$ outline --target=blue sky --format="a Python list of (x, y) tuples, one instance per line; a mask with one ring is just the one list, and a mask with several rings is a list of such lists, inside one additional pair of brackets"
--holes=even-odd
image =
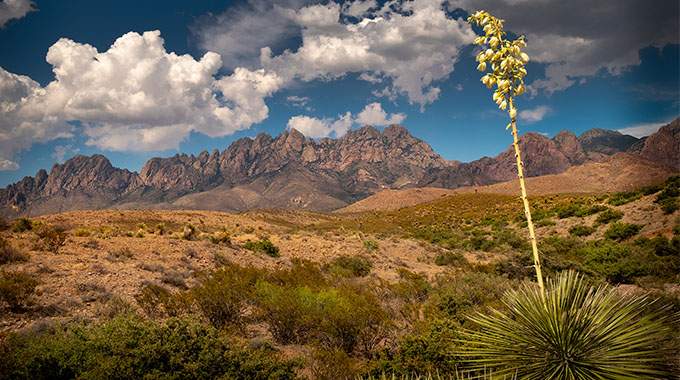
[(266, 133), (275, 136), (291, 126), (311, 137), (338, 137), (367, 123), (382, 128), (393, 122), (404, 125), (446, 159), (466, 161), (497, 154), (508, 147), (512, 137), (504, 131), (508, 114), (497, 109), (487, 88), (480, 83), (472, 40), (481, 32), (465, 23), (468, 14), (482, 8), (503, 19), (510, 36), (525, 35), (528, 43), (527, 93), (517, 99), (519, 132), (535, 131), (551, 137), (565, 128), (577, 134), (594, 127), (619, 130), (641, 137), (679, 116), (679, 6), (677, 1), (605, 0), (596, 2), (581, 0), (450, 0), (318, 2), (300, 0), (262, 1), (79, 1), (3, 0), (0, 7), (0, 187), (78, 154), (104, 153), (114, 165), (138, 172), (149, 157), (225, 149), (235, 139)]

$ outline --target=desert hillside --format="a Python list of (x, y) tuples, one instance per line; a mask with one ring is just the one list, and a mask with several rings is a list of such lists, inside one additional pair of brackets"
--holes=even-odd
[[(437, 199), (397, 210), (356, 213), (330, 213), (269, 209), (234, 214), (209, 211), (128, 210), (71, 211), (2, 224), (0, 255), (2, 268), (0, 329), (3, 333), (43, 331), (47, 327), (78, 321), (94, 326), (132, 314), (155, 322), (187, 315), (255, 347), (268, 341), (279, 360), (305, 359), (295, 372), (300, 376), (319, 378), (316, 374), (337, 371), (358, 374), (380, 369), (386, 359), (401, 374), (426, 364), (428, 371), (448, 370), (456, 363), (406, 351), (414, 338), (430, 345), (433, 333), (448, 323), (445, 336), (466, 325), (465, 314), (491, 306), (502, 307), (500, 299), (505, 291), (532, 280), (531, 255), (521, 205), (515, 195), (474, 193), (449, 195), (448, 191), (413, 189), (410, 196)], [(677, 286), (680, 227), (678, 176), (656, 185), (621, 193), (559, 194), (532, 195), (531, 200), (546, 276), (571, 268), (581, 271), (592, 281), (617, 285), (627, 292), (651, 292), (678, 308), (680, 292)], [(354, 306), (349, 309), (316, 310), (321, 314), (295, 314), (284, 306), (303, 297), (335, 297)], [(352, 340), (346, 341), (324, 324), (302, 328), (313, 315), (319, 318), (340, 318), (347, 323), (373, 323), (352, 331)], [(236, 308), (236, 314), (214, 314), (211, 304), (220, 300)], [(276, 316), (292, 318), (289, 333), (284, 334)], [(364, 309), (377, 319), (343, 319)], [(456, 349), (448, 343), (435, 349), (441, 353)], [(378, 360), (375, 354), (381, 350), (395, 356)]]

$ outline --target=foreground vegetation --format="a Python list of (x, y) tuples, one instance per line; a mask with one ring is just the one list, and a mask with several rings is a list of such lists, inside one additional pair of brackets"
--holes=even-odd
[[(476, 194), (451, 197), (397, 211), (338, 217), (313, 214), (311, 223), (276, 221), (277, 214), (262, 214), (261, 218), (280, 227), (273, 233), (264, 225), (207, 226), (199, 221), (129, 220), (122, 226), (53, 226), (38, 220), (22, 219), (2, 226), (0, 245), (0, 316), (6, 321), (45, 316), (29, 328), (0, 335), (0, 378), (190, 378), (311, 379), (396, 378), (468, 378), (479, 375), (489, 378), (523, 376), (512, 364), (489, 362), (477, 368), (474, 363), (506, 354), (483, 352), (484, 335), (494, 331), (486, 321), (518, 321), (520, 306), (531, 302), (536, 285), (531, 252), (516, 198)], [(667, 212), (670, 199), (677, 203), (679, 178), (674, 176), (663, 184), (625, 193), (606, 195), (543, 196), (531, 199), (545, 275), (557, 283), (548, 287), (550, 297), (567, 294), (557, 290), (566, 270), (579, 272), (577, 289), (603, 288), (598, 298), (614, 304), (637, 304), (625, 314), (625, 328), (638, 327), (645, 333), (623, 333), (646, 338), (636, 344), (641, 371), (661, 378), (678, 373), (677, 362), (667, 359), (677, 357), (680, 303), (680, 222), (677, 211)], [(73, 244), (97, 248), (110, 239), (169, 241), (184, 249), (187, 268), (207, 254), (192, 247), (210, 247), (212, 267), (183, 276), (181, 269), (163, 269), (150, 262), (135, 264), (147, 274), (159, 273), (159, 281), (143, 281), (130, 298), (123, 298), (94, 283), (83, 282), (76, 288), (83, 302), (101, 305), (97, 318), (50, 320), (53, 310), (36, 304), (44, 282), (54, 275), (32, 257), (39, 251), (49, 255), (70, 255)], [(338, 241), (357, 240), (356, 248), (324, 261), (296, 259), (277, 245), (299, 235), (338, 236)], [(391, 242), (403, 240), (418, 242), (431, 252), (427, 264), (440, 270), (427, 274), (396, 264), (390, 277), (382, 275)], [(139, 252), (126, 246), (104, 252), (98, 257), (121, 268), (133, 266)], [(650, 227), (651, 220), (632, 217), (641, 213), (670, 218), (674, 227)], [(582, 294), (563, 302), (556, 298), (556, 308), (579, 305)], [(518, 339), (530, 339), (532, 330), (512, 329)], [(220, 253), (227, 247), (245, 260), (238, 262)], [(248, 265), (245, 258), (254, 258), (267, 265)], [(502, 347), (522, 347), (511, 342)], [(589, 338), (603, 331), (595, 329)]]

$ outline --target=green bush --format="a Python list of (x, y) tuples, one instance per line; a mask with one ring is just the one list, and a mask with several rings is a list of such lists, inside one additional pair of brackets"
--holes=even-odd
[(607, 209), (601, 212), (597, 217), (595, 222), (599, 224), (608, 224), (611, 222), (617, 221), (621, 219), (623, 217), (623, 213), (617, 210), (611, 209), (612, 208), (607, 208)]
[(158, 223), (155, 228), (155, 233), (158, 235), (164, 235), (167, 231), (167, 229), (165, 223)]
[(0, 276), (0, 301), (6, 302), (11, 310), (16, 312), (21, 310), (30, 300), (35, 291), (36, 287), (40, 282), (26, 272), (18, 271), (13, 271), (11, 272), (3, 272)]
[(367, 239), (363, 241), (363, 245), (366, 250), (371, 251), (376, 251), (379, 249), (379, 245), (377, 241), (371, 239)]
[(460, 266), (467, 265), (468, 261), (461, 253), (457, 252), (450, 251), (440, 252), (435, 258), (435, 264), (439, 266)]
[(192, 299), (188, 293), (179, 293), (174, 295), (164, 287), (153, 284), (146, 284), (135, 297), (138, 304), (147, 315), (154, 318), (169, 317), (178, 317), (188, 313), (191, 309)]
[(200, 379), (265, 379), (291, 380), (298, 378), (294, 371), (301, 366), (300, 361), (283, 359), (281, 354), (266, 343), (256, 349), (248, 348), (242, 343), (223, 335), (212, 327), (190, 319), (169, 319), (162, 324), (130, 315), (88, 327), (76, 325), (53, 329), (45, 333), (25, 336), (13, 335), (4, 344), (9, 354), (5, 359), (9, 362), (10, 372), (8, 378), (17, 379)]
[(666, 198), (658, 202), (661, 209), (666, 215), (671, 214), (680, 208), (678, 204), (678, 199), (677, 197), (674, 197), (670, 198)]
[(266, 254), (272, 257), (280, 257), (279, 248), (266, 238), (264, 238), (258, 242), (253, 242), (251, 241), (244, 243), (243, 248), (256, 252), (261, 252)]
[(641, 229), (644, 226), (640, 224), (615, 223), (610, 226), (610, 228), (604, 233), (604, 237), (614, 240), (621, 241), (625, 240), (637, 234)]
[(639, 191), (628, 191), (626, 192), (622, 192), (611, 195), (608, 200), (609, 205), (618, 206), (640, 199), (643, 195), (643, 193)]
[(24, 217), (15, 221), (12, 227), (12, 231), (18, 233), (29, 231), (33, 229), (33, 223), (30, 218)]
[(3, 264), (15, 262), (23, 262), (28, 261), (29, 257), (28, 253), (25, 252), (16, 248), (12, 245), (6, 240), (0, 237), (0, 264)]
[(342, 255), (335, 259), (329, 268), (329, 271), (342, 277), (363, 277), (368, 275), (373, 267), (373, 263), (369, 258), (362, 256), (352, 256)]
[(215, 234), (210, 235), (210, 241), (214, 244), (230, 244), (231, 242), (231, 234), (229, 230), (225, 227), (222, 227), (222, 228), (214, 233)]
[(87, 237), (91, 235), (91, 232), (87, 229), (83, 227), (79, 227), (81, 228), (77, 228), (73, 231), (73, 235), (79, 237)]
[(189, 240), (193, 240), (196, 236), (196, 231), (197, 233), (196, 227), (189, 223), (184, 226), (182, 230), (182, 236), (181, 234), (182, 239)]
[(460, 338), (457, 332), (457, 326), (449, 319), (435, 319), (427, 322), (427, 326), (420, 331), (408, 334), (399, 340), (398, 346), (393, 349), (387, 347), (379, 350), (369, 364), (367, 378), (382, 379), (381, 375), (388, 373), (395, 377), (386, 376), (386, 379), (405, 379), (422, 380), (435, 379), (439, 377), (414, 377), (416, 373), (425, 374), (423, 373), (455, 374), (458, 365), (457, 350), (454, 340)]
[(584, 236), (588, 236), (595, 232), (596, 228), (590, 226), (582, 225), (578, 225), (570, 227), (568, 231), (570, 235), (575, 236), (581, 237)]
[(38, 229), (36, 233), (41, 242), (44, 249), (52, 253), (58, 253), (59, 249), (64, 246), (66, 242), (67, 234), (65, 231), (49, 226), (45, 226)]
[(244, 313), (249, 301), (253, 298), (253, 292), (255, 284), (262, 275), (262, 271), (251, 267), (243, 267), (233, 264), (227, 264), (209, 274), (198, 274), (199, 285), (195, 286), (190, 290), (191, 296), (197, 305), (202, 315), (216, 327), (220, 328), (227, 325), (240, 326), (244, 323)]

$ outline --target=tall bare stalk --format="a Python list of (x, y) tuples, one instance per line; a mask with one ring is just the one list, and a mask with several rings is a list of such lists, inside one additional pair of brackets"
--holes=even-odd
[(539, 255), (526, 189), (520, 151), (517, 134), (516, 121), (517, 110), (514, 106), (514, 97), (525, 92), (523, 78), (527, 73), (524, 66), (529, 60), (529, 56), (520, 49), (527, 47), (523, 35), (513, 42), (503, 38), (506, 34), (503, 30), (503, 20), (498, 19), (483, 11), (479, 11), (468, 18), (468, 23), (475, 23), (483, 27), (486, 36), (476, 38), (475, 44), (483, 45), (489, 44), (488, 48), (478, 54), (476, 59), (479, 63), (478, 70), (484, 72), (490, 63), (491, 72), (484, 75), (481, 80), (489, 89), (496, 84), (497, 88), (493, 95), (493, 99), (502, 110), (508, 110), (511, 121), (506, 130), (512, 128), (513, 142), (521, 191), (521, 196), (527, 221), (533, 254), (537, 280), (542, 293), (544, 293), (544, 287)]

